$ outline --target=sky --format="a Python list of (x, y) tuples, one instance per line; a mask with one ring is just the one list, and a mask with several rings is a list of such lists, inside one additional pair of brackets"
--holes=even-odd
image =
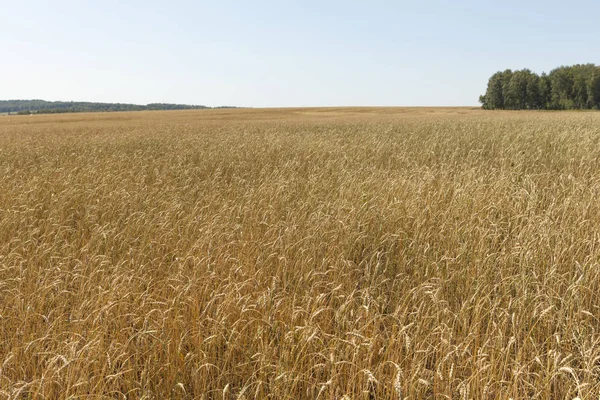
[(137, 103), (166, 102), (213, 106), (228, 105), (255, 107), (333, 106), (474, 106), (486, 88), (488, 78), (498, 70), (528, 68), (539, 73), (564, 65), (583, 63), (600, 63), (600, 0), (582, 0), (575, 2), (511, 0), (329, 1), (269, 1), (107, 0), (101, 1), (71, 0), (0, 0), (0, 99), (31, 99)]

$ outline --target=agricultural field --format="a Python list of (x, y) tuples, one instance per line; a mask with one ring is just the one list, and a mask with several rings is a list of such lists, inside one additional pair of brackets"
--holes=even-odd
[(515, 112), (457, 108), (333, 108), (329, 109), (256, 109), (10, 116), (0, 116), (0, 399), (137, 398), (157, 399), (598, 399), (600, 386), (600, 112)]

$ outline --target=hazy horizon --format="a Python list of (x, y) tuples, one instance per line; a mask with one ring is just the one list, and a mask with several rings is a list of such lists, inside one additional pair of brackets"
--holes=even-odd
[(139, 104), (160, 103), (252, 107), (407, 106), (476, 106), (491, 74), (499, 70), (527, 68), (539, 73), (563, 65), (598, 62), (599, 48), (596, 16), (600, 10), (599, 2), (584, 1), (572, 8), (556, 1), (508, 2), (493, 5), (472, 1), (453, 2), (433, 1), (428, 3), (379, 1), (367, 6), (336, 1), (323, 4), (313, 1), (297, 4), (261, 1), (250, 4), (233, 1), (195, 3), (187, 0), (167, 7), (157, 1), (105, 2), (101, 4), (59, 0), (50, 4), (37, 0), (6, 5), (0, 18), (0, 30), (9, 40), (3, 44), (4, 53), (11, 55), (0, 66), (3, 83), (0, 87), (0, 99), (32, 99)]
[(221, 108), (263, 108), (267, 109), (288, 108), (471, 108), (475, 107), (479, 108), (480, 104), (474, 105), (389, 105), (326, 105), (276, 106), (260, 106), (256, 107), (250, 106), (238, 106), (234, 104), (222, 105), (214, 105), (208, 106), (204, 104), (192, 104), (177, 102), (161, 102), (161, 101), (150, 103), (133, 103), (110, 101), (93, 101), (73, 99), (50, 99), (52, 100), (36, 98), (18, 99), (13, 98), (9, 99), (1, 98), (0, 101), (40, 101), (66, 103), (70, 102), (77, 103), (90, 103), (113, 104), (123, 104), (140, 106), (144, 106), (152, 104), (172, 104), (194, 106), (204, 106), (208, 109)]

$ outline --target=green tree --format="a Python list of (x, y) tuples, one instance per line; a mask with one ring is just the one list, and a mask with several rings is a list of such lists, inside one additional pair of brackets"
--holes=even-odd
[(600, 109), (600, 67), (594, 73), (588, 80), (587, 90), (588, 92), (588, 108), (595, 109)]
[(515, 110), (527, 109), (528, 91), (527, 93), (529, 77), (531, 75), (531, 71), (525, 69), (516, 71), (512, 74), (511, 78), (504, 90), (505, 108)]
[(573, 74), (571, 68), (562, 66), (551, 71), (549, 75), (552, 90), (551, 93), (551, 108), (556, 109), (572, 109), (574, 104), (572, 95), (573, 91)]
[(540, 91), (540, 79), (538, 75), (534, 73), (529, 70), (523, 70), (523, 74), (525, 75), (526, 85), (526, 95), (525, 108), (532, 110), (536, 110), (542, 108), (541, 98)]
[(512, 70), (505, 70), (504, 72), (500, 71), (496, 73), (489, 79), (487, 89), (485, 95), (480, 96), (480, 101), (485, 109), (505, 109), (504, 90), (512, 75)]
[(548, 74), (542, 73), (540, 77), (529, 69), (511, 71), (497, 72), (490, 78), (485, 95), (480, 96), (480, 101), (485, 109), (509, 109), (514, 110), (527, 109), (531, 110), (542, 109), (600, 109), (600, 67), (593, 64), (578, 64), (571, 66), (562, 66), (554, 69)]
[(541, 109), (549, 109), (551, 100), (551, 83), (549, 78), (546, 73), (542, 73), (538, 81), (539, 91), (539, 101)]

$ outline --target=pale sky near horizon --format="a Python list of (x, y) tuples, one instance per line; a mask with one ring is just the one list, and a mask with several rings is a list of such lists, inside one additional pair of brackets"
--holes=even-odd
[(274, 1), (136, 1), (19, 0), (0, 2), (0, 36), (4, 39), (0, 47), (0, 99), (30, 99), (120, 102), (143, 104), (154, 102), (262, 107), (319, 106), (465, 106), (478, 105), (478, 96), (484, 92), (489, 76), (498, 70), (528, 68), (539, 73), (561, 65), (600, 63), (600, 1), (583, 0), (570, 4), (564, 1), (460, 1)]

